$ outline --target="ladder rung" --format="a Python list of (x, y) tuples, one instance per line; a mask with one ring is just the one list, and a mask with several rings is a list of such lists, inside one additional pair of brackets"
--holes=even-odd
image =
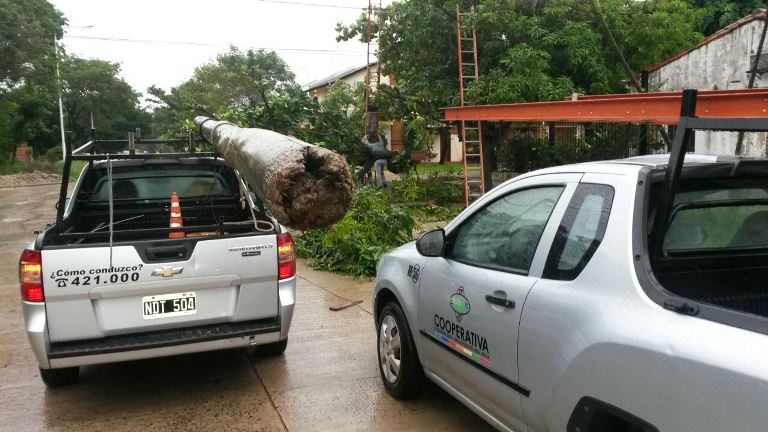
[(477, 157), (481, 155), (478, 153), (467, 153), (466, 156), (469, 157)]
[(478, 144), (481, 142), (478, 140), (464, 140), (465, 144)]

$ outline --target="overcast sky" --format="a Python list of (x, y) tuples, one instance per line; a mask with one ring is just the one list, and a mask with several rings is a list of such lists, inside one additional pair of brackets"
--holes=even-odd
[[(81, 57), (102, 59), (120, 63), (124, 79), (138, 91), (146, 94), (146, 88), (154, 84), (167, 90), (191, 77), (195, 66), (211, 61), (230, 44), (246, 49), (250, 47), (276, 50), (289, 65), (302, 85), (349, 67), (366, 65), (366, 45), (358, 42), (336, 43), (334, 27), (337, 22), (352, 23), (367, 6), (367, 0), (221, 0), (211, 1), (183, 0), (107, 0), (93, 1), (71, 0), (50, 0), (68, 19), (69, 23), (63, 43), (67, 52)], [(305, 3), (339, 6), (335, 7), (310, 6)], [(117, 39), (141, 40), (132, 42)], [(79, 26), (93, 26), (86, 29)]]

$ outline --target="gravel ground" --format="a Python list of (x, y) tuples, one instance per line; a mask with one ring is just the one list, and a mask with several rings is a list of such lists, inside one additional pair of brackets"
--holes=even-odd
[(0, 176), (0, 188), (13, 188), (17, 187), (41, 185), (55, 183), (59, 183), (61, 180), (61, 176), (54, 174), (46, 173), (39, 171), (33, 171), (31, 172), (24, 172), (15, 174)]

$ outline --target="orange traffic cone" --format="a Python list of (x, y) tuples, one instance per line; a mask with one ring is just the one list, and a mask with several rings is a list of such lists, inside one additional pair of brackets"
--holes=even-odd
[[(181, 211), (179, 203), (179, 199), (176, 192), (172, 192), (171, 200), (170, 215), (170, 228), (179, 228), (183, 227), (183, 220), (181, 216)], [(169, 238), (185, 238), (185, 233), (183, 232), (169, 232)]]

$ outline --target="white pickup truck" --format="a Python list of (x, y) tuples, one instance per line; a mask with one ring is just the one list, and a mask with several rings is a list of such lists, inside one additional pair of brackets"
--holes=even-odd
[(94, 141), (67, 157), (64, 179), (72, 160), (89, 160), (68, 199), (66, 181), (62, 185), (58, 220), (36, 238), (20, 256), (21, 293), (27, 334), (39, 364), (42, 380), (51, 387), (76, 381), (80, 366), (221, 349), (261, 345), (261, 350), (277, 355), (285, 350), (295, 299), (295, 257), (292, 236), (272, 218), (240, 175), (212, 153), (144, 153), (96, 154)]

